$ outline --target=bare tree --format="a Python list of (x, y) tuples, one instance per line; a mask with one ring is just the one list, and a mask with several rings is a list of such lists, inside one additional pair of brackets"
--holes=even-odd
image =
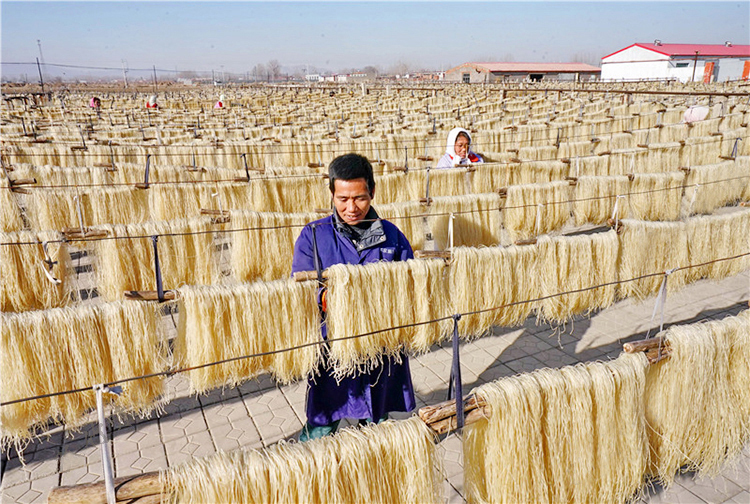
[(275, 60), (271, 60), (267, 63), (267, 67), (269, 80), (274, 80), (274, 81), (278, 79), (281, 73), (281, 66), (278, 60), (273, 59)]
[(267, 76), (267, 72), (266, 67), (261, 63), (257, 63), (254, 67), (252, 72), (254, 81), (260, 81), (265, 80)]
[(391, 75), (400, 75), (402, 76), (410, 72), (410, 65), (400, 59), (390, 70)]

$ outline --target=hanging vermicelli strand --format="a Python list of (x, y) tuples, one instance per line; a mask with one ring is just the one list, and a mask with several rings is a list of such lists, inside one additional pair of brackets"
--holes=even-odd
[(615, 301), (615, 284), (560, 296), (549, 297), (561, 292), (572, 291), (616, 282), (617, 278), (617, 262), (619, 246), (616, 234), (614, 230), (593, 235), (565, 236), (553, 238), (546, 236), (539, 238), (537, 245), (539, 252), (537, 269), (541, 280), (541, 297), (548, 297), (540, 302), (539, 317), (545, 321), (565, 322), (574, 315), (588, 313), (593, 310), (608, 307)]
[[(156, 290), (152, 235), (161, 235), (158, 239), (159, 258), (164, 288), (171, 289), (184, 285), (203, 285), (217, 282), (220, 278), (218, 261), (214, 257), (214, 234), (207, 231), (219, 226), (211, 224), (209, 217), (148, 222), (143, 224), (98, 226), (97, 229), (106, 231), (108, 236), (119, 238), (94, 241), (94, 249), (97, 257), (96, 266), (98, 290), (108, 300), (121, 299), (126, 290)], [(129, 236), (134, 238), (122, 239)]]
[(717, 164), (689, 167), (690, 171), (686, 179), (687, 186), (685, 192), (685, 199), (691, 202), (690, 214), (699, 214), (710, 213), (717, 208), (740, 201), (745, 193), (750, 194), (750, 156), (739, 156), (735, 160), (725, 161)]
[(406, 349), (415, 352), (424, 352), (446, 336), (450, 321), (446, 321), (380, 332), (364, 337), (336, 341), (336, 339), (419, 322), (425, 322), (450, 315), (445, 278), (445, 262), (441, 259), (382, 262), (363, 265), (335, 265), (328, 268), (327, 325), (331, 349), (330, 354), (334, 369), (338, 376), (345, 376), (361, 369), (370, 369), (381, 361), (384, 355), (398, 358), (400, 350)]
[[(686, 228), (688, 248), (688, 260), (690, 264), (695, 265), (706, 263), (720, 257), (727, 257), (750, 252), (750, 210), (743, 208), (739, 208), (735, 211), (718, 215), (698, 216), (686, 219)], [(689, 282), (704, 278), (709, 278), (717, 280), (732, 276), (750, 268), (750, 256), (745, 256), (729, 261), (722, 261), (691, 268), (687, 273)]]
[(24, 229), (24, 224), (19, 205), (16, 199), (18, 197), (8, 187), (5, 181), (0, 187), (0, 232), (18, 231)]
[[(296, 282), (291, 279), (224, 286), (207, 286), (183, 287), (179, 289), (179, 307), (180, 313), (177, 338), (175, 342), (175, 359), (182, 366), (195, 366), (241, 356), (284, 349), (319, 341), (321, 337), (315, 282)], [(300, 349), (235, 361), (190, 371), (189, 376), (192, 389), (199, 392), (227, 384), (238, 384), (268, 371), (278, 382), (287, 383), (307, 377), (314, 369), (319, 357), (319, 346), (312, 345)]]
[(676, 471), (682, 467), (708, 475), (716, 474), (724, 462), (737, 454), (750, 437), (750, 421), (746, 415), (749, 408), (746, 358), (750, 352), (750, 319), (743, 314), (716, 321), (672, 327), (660, 334), (671, 347), (671, 357), (649, 367), (646, 382), (647, 406), (646, 415), (652, 452), (651, 472), (665, 484), (672, 483)]
[(567, 181), (545, 183), (543, 184), (517, 185), (508, 187), (506, 204), (503, 210), (503, 225), (508, 232), (512, 241), (529, 238), (550, 232), (563, 226), (570, 217), (572, 192), (571, 187)]
[[(648, 222), (627, 219), (622, 221), (623, 229), (619, 237), (620, 244), (619, 279), (628, 279), (689, 265), (686, 226), (684, 222)], [(619, 284), (618, 291), (620, 297), (633, 297), (640, 299), (656, 294), (664, 277), (659, 275)], [(687, 275), (686, 270), (671, 273), (668, 280), (668, 289), (673, 290), (683, 286)]]
[[(59, 232), (49, 231), (44, 232), (26, 231), (0, 233), (0, 243), (25, 243), (21, 245), (0, 245), (0, 312), (17, 312), (65, 306), (71, 302), (71, 284), (69, 274), (71, 263), (67, 244), (61, 241), (62, 236)], [(54, 241), (46, 246), (51, 264), (47, 263), (43, 245), (44, 241)], [(46, 269), (52, 278), (59, 280), (58, 284), (45, 274)]]
[(311, 213), (289, 214), (266, 212), (240, 211), (231, 211), (230, 216), (232, 229), (248, 229), (242, 231), (230, 233), (229, 236), (232, 241), (231, 258), (233, 276), (237, 281), (273, 280), (288, 277), (292, 263), (295, 242), (305, 224), (318, 219), (321, 215)]
[[(576, 226), (581, 226), (588, 223), (597, 224), (603, 224), (612, 216), (617, 195), (623, 195), (630, 191), (630, 182), (626, 176), (588, 176), (578, 178), (574, 191), (573, 212)], [(627, 217), (627, 210), (624, 200), (618, 206), (620, 219)]]
[(292, 502), (343, 502), (436, 503), (442, 501), (441, 466), (432, 432), (418, 417), (402, 421), (391, 421), (359, 428), (347, 428), (334, 435), (302, 443), (289, 443), (284, 441), (263, 450), (238, 450), (188, 462), (163, 473), (161, 479), (169, 502), (179, 503), (222, 502), (262, 502), (282, 504)]
[(463, 313), (486, 310), (482, 313), (464, 316), (460, 322), (461, 334), (468, 337), (481, 336), (494, 325), (511, 326), (523, 323), (537, 304), (532, 302), (502, 306), (519, 301), (539, 298), (540, 281), (536, 271), (538, 248), (534, 246), (511, 246), (480, 248), (458, 247), (453, 250), (449, 274), (450, 289), (454, 313)]
[[(3, 327), (0, 360), (4, 376), (0, 384), (0, 399), (7, 401), (60, 391), (91, 387), (96, 384), (163, 371), (166, 365), (165, 346), (156, 306), (148, 303), (118, 302), (104, 305), (65, 308), (0, 315)], [(21, 442), (33, 435), (37, 428), (45, 428), (48, 421), (63, 422), (70, 428), (75, 428), (83, 421), (85, 413), (95, 405), (94, 392), (86, 391), (17, 403), (0, 408), (0, 419), (3, 426), (2, 445)], [(118, 411), (149, 412), (162, 389), (162, 378), (155, 377), (132, 381), (123, 385), (123, 393), (115, 398), (108, 396)]]
[(501, 379), (481, 386), (473, 392), (488, 404), (491, 414), (488, 419), (479, 421), (466, 428), (464, 441), (465, 467), (465, 482), (468, 502), (623, 502), (628, 502), (636, 493), (642, 482), (648, 459), (644, 413), (644, 376), (647, 363), (644, 355), (623, 354), (615, 361), (565, 367), (561, 369), (543, 369), (530, 373)]
[(673, 172), (650, 174), (636, 174), (629, 188), (629, 194), (626, 199), (627, 217), (635, 219), (656, 221), (661, 220), (678, 220), (680, 213), (684, 180), (684, 172), (677, 171)]

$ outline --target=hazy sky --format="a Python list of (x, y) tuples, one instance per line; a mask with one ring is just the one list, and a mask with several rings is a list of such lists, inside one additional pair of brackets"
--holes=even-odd
[[(583, 56), (593, 61), (633, 43), (660, 39), (666, 43), (750, 43), (750, 0), (724, 2), (330, 2), (16, 2), (3, 0), (0, 4), (2, 19), (2, 62), (33, 62), (39, 55), (37, 39), (41, 40), (44, 59), (47, 63), (120, 67), (124, 58), (131, 68), (156, 68), (209, 71), (213, 69), (240, 72), (248, 71), (255, 65), (275, 58), (285, 67), (308, 64), (336, 71), (345, 68), (379, 65), (385, 69), (402, 60), (415, 68), (442, 69), (467, 61), (506, 60), (560, 62)], [(13, 66), (3, 65), (3, 73), (15, 73)]]

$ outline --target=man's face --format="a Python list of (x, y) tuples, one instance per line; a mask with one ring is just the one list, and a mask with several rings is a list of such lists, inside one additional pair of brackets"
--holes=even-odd
[(335, 179), (334, 184), (333, 203), (338, 214), (348, 225), (353, 225), (358, 223), (364, 219), (370, 209), (372, 197), (368, 190), (366, 181), (363, 177), (357, 179), (347, 180)]
[(459, 135), (454, 145), (454, 150), (455, 154), (462, 158), (466, 158), (468, 150), (469, 145), (469, 141), (463, 135)]

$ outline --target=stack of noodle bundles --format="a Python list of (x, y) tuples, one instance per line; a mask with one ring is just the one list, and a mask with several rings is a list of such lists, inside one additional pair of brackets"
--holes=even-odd
[(750, 157), (739, 157), (733, 161), (726, 161), (717, 164), (691, 167), (687, 179), (687, 186), (685, 190), (685, 198), (689, 206), (689, 212), (693, 214), (710, 213), (715, 209), (739, 201), (747, 193), (750, 186)]
[[(619, 275), (619, 296), (623, 298), (632, 296), (642, 300), (657, 293), (664, 277), (658, 274), (674, 268), (685, 266), (689, 264), (686, 226), (684, 222), (648, 222), (627, 219), (622, 221), (623, 229), (619, 236), (620, 242)], [(685, 283), (687, 276), (686, 269), (669, 274), (667, 287), (671, 290), (682, 287)], [(626, 280), (651, 274), (655, 275), (633, 281)]]
[(503, 213), (503, 224), (513, 241), (534, 237), (560, 228), (568, 221), (571, 211), (571, 187), (567, 180), (542, 184), (534, 184), (510, 186), (507, 190), (507, 198)]
[(331, 361), (337, 376), (345, 376), (361, 369), (369, 369), (381, 362), (383, 355), (398, 357), (401, 350), (419, 353), (428, 351), (430, 346), (441, 341), (446, 335), (450, 327), (450, 320), (379, 332), (362, 337), (342, 339), (348, 337), (394, 327), (429, 321), (451, 315), (447, 292), (446, 271), (445, 261), (441, 259), (415, 260), (388, 262), (384, 261), (363, 265), (338, 264), (328, 268), (327, 325)]
[(157, 245), (164, 289), (173, 289), (185, 284), (212, 284), (220, 278), (218, 264), (213, 255), (214, 233), (210, 232), (214, 226), (208, 217), (167, 221), (156, 221), (130, 225), (103, 225), (96, 228), (107, 232), (108, 237), (94, 242), (94, 247), (97, 258), (96, 266), (98, 291), (108, 300), (121, 299), (125, 290), (156, 290), (152, 236), (158, 235)]
[(684, 180), (684, 172), (676, 172), (645, 174), (635, 174), (629, 189), (627, 203), (627, 217), (635, 219), (656, 221), (659, 220), (678, 220), (680, 213)]
[(360, 428), (347, 428), (334, 435), (302, 443), (281, 442), (264, 450), (239, 450), (221, 453), (178, 466), (162, 474), (162, 483), (169, 501), (182, 503), (225, 502), (308, 503), (371, 502), (394, 503), (435, 503), (443, 501), (441, 467), (432, 431), (418, 417), (402, 421), (389, 421)]
[[(578, 178), (574, 189), (573, 214), (577, 227), (588, 223), (595, 224), (603, 224), (612, 216), (616, 200), (616, 196), (628, 194), (630, 187), (630, 182), (626, 176), (588, 176)], [(618, 206), (619, 219), (625, 217), (626, 205), (622, 199)]]
[(436, 217), (429, 217), (431, 207), (417, 201), (408, 201), (406, 202), (377, 205), (376, 210), (381, 218), (386, 219), (394, 223), (405, 236), (414, 250), (420, 250), (424, 248), (427, 233), (430, 233), (433, 227), (431, 224)]
[(586, 156), (584, 157), (575, 157), (570, 159), (569, 170), (569, 175), (572, 177), (595, 176), (606, 176), (610, 175), (610, 160), (611, 156)]
[(10, 189), (5, 181), (0, 187), (0, 232), (17, 231), (23, 229), (24, 223), (21, 214), (20, 208), (16, 200), (16, 197)]
[(233, 229), (242, 230), (230, 233), (232, 242), (231, 261), (234, 278), (240, 282), (281, 279), (290, 276), (295, 242), (305, 224), (319, 219), (321, 214), (305, 213), (288, 214), (282, 213), (243, 211), (231, 211), (230, 216)]
[(544, 369), (487, 383), (474, 391), (490, 407), (490, 417), (466, 427), (464, 442), (465, 466), (465, 483), (469, 502), (577, 502), (628, 502), (639, 489), (648, 463), (648, 451), (644, 411), (644, 385), (647, 362), (644, 355), (623, 354), (616, 360), (603, 363), (581, 364), (560, 369)]
[[(315, 282), (296, 282), (292, 280), (250, 283), (228, 286), (188, 286), (179, 289), (179, 322), (174, 354), (180, 366), (195, 366), (246, 355), (276, 351), (301, 345), (315, 343), (321, 339)], [(304, 378), (312, 372), (319, 358), (318, 345), (310, 345), (299, 349), (232, 361), (224, 364), (205, 367), (189, 372), (192, 390), (200, 392), (226, 384), (237, 384), (269, 371), (275, 379), (283, 383)]]
[[(541, 279), (540, 296), (548, 298), (541, 301), (538, 313), (539, 318), (549, 321), (564, 322), (575, 315), (607, 307), (614, 303), (615, 299), (617, 275), (617, 261), (619, 250), (619, 244), (616, 232), (612, 230), (607, 232), (590, 235), (566, 236), (552, 238), (548, 236), (540, 237), (537, 243), (538, 251), (538, 271)], [(553, 297), (547, 297), (562, 292), (581, 290), (583, 291)], [(583, 289), (610, 283), (611, 285), (588, 290)]]
[(251, 204), (253, 210), (260, 211), (292, 213), (305, 212), (312, 212), (317, 208), (330, 208), (331, 196), (328, 186), (328, 180), (317, 174), (307, 174), (303, 176), (292, 176), (273, 178), (254, 179), (251, 184), (252, 191)]
[[(731, 257), (742, 254), (750, 253), (750, 210), (744, 209), (738, 209), (738, 211), (717, 215), (694, 217), (686, 220), (689, 264), (694, 265), (706, 263), (718, 259)], [(687, 273), (689, 282), (703, 278), (720, 279), (735, 275), (750, 268), (750, 254), (736, 259), (720, 261), (692, 268)]]
[(669, 358), (649, 367), (646, 382), (647, 405), (646, 413), (652, 452), (652, 473), (665, 483), (671, 483), (676, 471), (684, 466), (689, 470), (710, 474), (717, 472), (723, 461), (737, 454), (750, 437), (750, 318), (746, 313), (721, 320), (681, 326), (673, 326), (660, 334), (673, 350)]
[[(52, 231), (41, 232), (29, 231), (17, 231), (19, 232), (0, 233), (0, 243), (8, 245), (0, 245), (0, 312), (17, 312), (65, 306), (70, 302), (71, 283), (68, 273), (71, 262), (67, 246), (62, 240), (62, 234)], [(51, 275), (61, 281), (56, 285), (46, 277), (44, 270), (48, 268), (42, 242), (56, 240), (58, 242), (48, 244), (48, 251), (51, 261), (56, 262), (51, 269)], [(23, 243), (23, 245), (13, 245), (16, 243)]]
[[(451, 263), (449, 269), (449, 282), (454, 314), (488, 310), (481, 313), (464, 316), (459, 323), (460, 333), (469, 337), (482, 335), (494, 325), (510, 326), (521, 324), (530, 314), (537, 304), (523, 301), (539, 298), (540, 282), (536, 269), (539, 249), (535, 246), (511, 246), (480, 248), (458, 247), (453, 250)], [(511, 303), (517, 303), (510, 306), (503, 306)]]
[[(0, 360), (4, 375), (0, 385), (0, 397), (5, 401), (62, 391), (88, 387), (117, 380), (159, 372), (166, 369), (166, 353), (157, 307), (151, 303), (116, 302), (92, 306), (74, 307), (0, 315), (3, 327)], [(95, 392), (88, 391), (71, 394), (66, 394), (4, 406), (0, 411), (0, 418), (3, 428), (2, 443), (18, 442), (28, 438), (36, 428), (41, 427), (49, 419), (72, 426), (80, 424), (86, 411), (95, 406)], [(162, 391), (162, 380), (159, 376), (131, 381), (123, 385), (123, 394), (118, 396), (107, 394), (106, 399), (122, 410), (148, 411)]]

